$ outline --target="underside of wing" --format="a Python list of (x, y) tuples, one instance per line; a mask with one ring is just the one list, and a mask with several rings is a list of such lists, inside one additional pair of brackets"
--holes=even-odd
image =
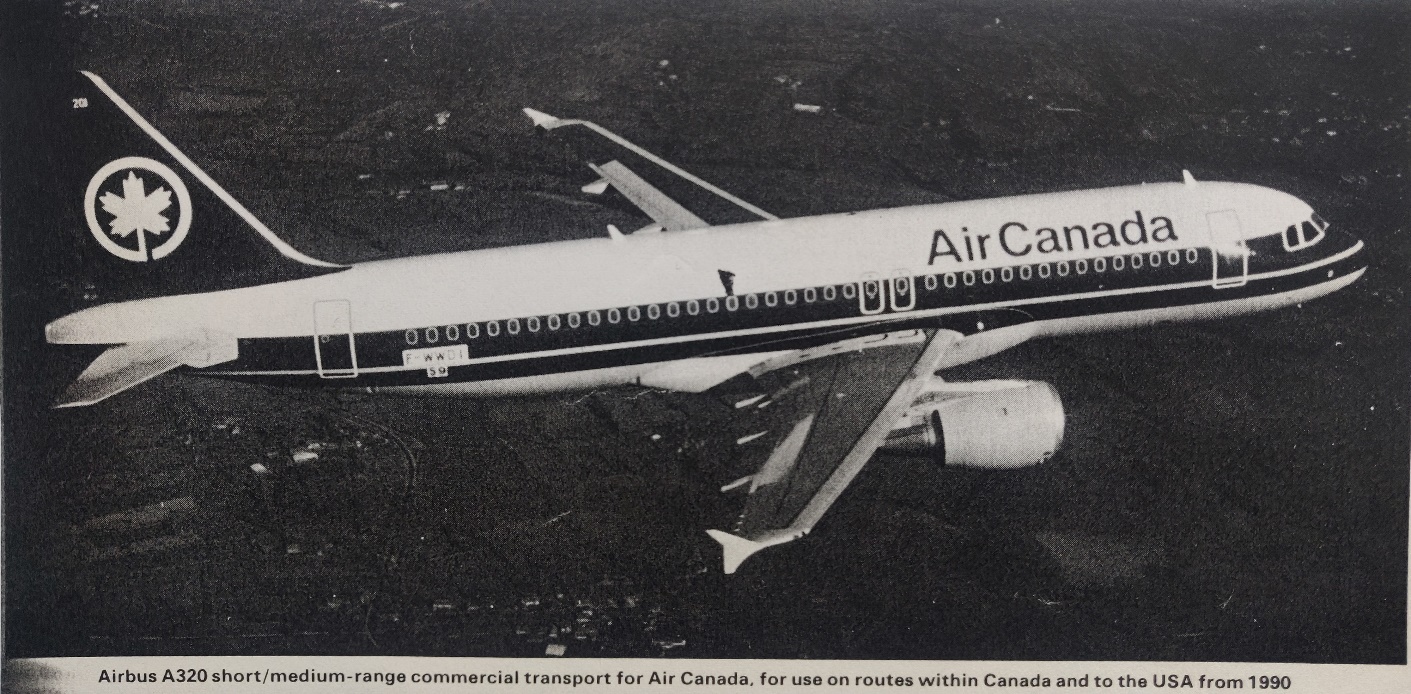
[(930, 377), (946, 352), (961, 336), (951, 331), (926, 331), (916, 340), (895, 340), (880, 348), (837, 352), (777, 369), (766, 375), (774, 389), (771, 394), (740, 406), (756, 416), (749, 419), (763, 431), (746, 434), (737, 442), (741, 445), (768, 440), (767, 454), (752, 474), (738, 481), (740, 488), (748, 484), (746, 505), (729, 533), (715, 529), (709, 533), (725, 548), (725, 572), (732, 573), (748, 556), (766, 547), (796, 539), (808, 533), (866, 464)]

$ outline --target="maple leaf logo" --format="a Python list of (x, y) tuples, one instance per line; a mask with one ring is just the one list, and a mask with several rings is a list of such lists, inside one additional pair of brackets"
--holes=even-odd
[(169, 219), (161, 213), (171, 206), (171, 192), (160, 186), (150, 194), (146, 193), (144, 181), (130, 170), (123, 182), (123, 195), (119, 197), (111, 192), (105, 193), (100, 199), (104, 210), (114, 216), (110, 223), (112, 236), (126, 237), (137, 231), (140, 245), (145, 249), (144, 233), (160, 234), (170, 231)]
[(190, 230), (192, 218), (191, 196), (180, 176), (165, 164), (149, 158), (132, 156), (115, 159), (103, 166), (91, 177), (84, 196), (83, 208), (89, 231), (104, 250), (121, 259), (133, 262), (155, 261), (167, 257), (180, 246)]

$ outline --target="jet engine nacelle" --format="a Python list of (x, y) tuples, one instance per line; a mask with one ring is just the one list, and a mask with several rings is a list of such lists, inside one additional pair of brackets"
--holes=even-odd
[(1056, 390), (1049, 383), (1034, 381), (986, 381), (967, 383), (949, 383), (936, 379), (905, 413), (880, 449), (895, 453), (933, 457), (939, 464), (974, 468), (1007, 469), (1038, 465), (1057, 453), (1063, 439), (1065, 412)]

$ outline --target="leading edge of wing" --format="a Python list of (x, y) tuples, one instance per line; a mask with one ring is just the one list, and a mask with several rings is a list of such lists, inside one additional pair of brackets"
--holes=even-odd
[(725, 574), (734, 573), (746, 559), (761, 550), (806, 536), (835, 502), (884, 441), (894, 421), (912, 404), (947, 352), (962, 336), (954, 331), (935, 330), (918, 349), (916, 343), (898, 345), (888, 350), (895, 361), (888, 363), (875, 349), (864, 353), (846, 352), (815, 361), (815, 368), (826, 368), (829, 361), (836, 370), (832, 378), (824, 380), (828, 390), (818, 399), (809, 414), (795, 421), (789, 435), (780, 441), (755, 476), (737, 534), (713, 529), (706, 532), (723, 547)]

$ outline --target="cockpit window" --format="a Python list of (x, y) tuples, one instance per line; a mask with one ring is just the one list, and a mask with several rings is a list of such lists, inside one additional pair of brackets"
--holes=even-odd
[(1300, 226), (1303, 233), (1303, 241), (1304, 245), (1311, 245), (1321, 239), (1324, 233), (1321, 228), (1316, 227), (1312, 221), (1305, 221)]
[(1284, 244), (1287, 251), (1298, 250), (1313, 245), (1322, 239), (1329, 224), (1316, 214), (1311, 214), (1311, 220), (1288, 226), (1283, 235)]

